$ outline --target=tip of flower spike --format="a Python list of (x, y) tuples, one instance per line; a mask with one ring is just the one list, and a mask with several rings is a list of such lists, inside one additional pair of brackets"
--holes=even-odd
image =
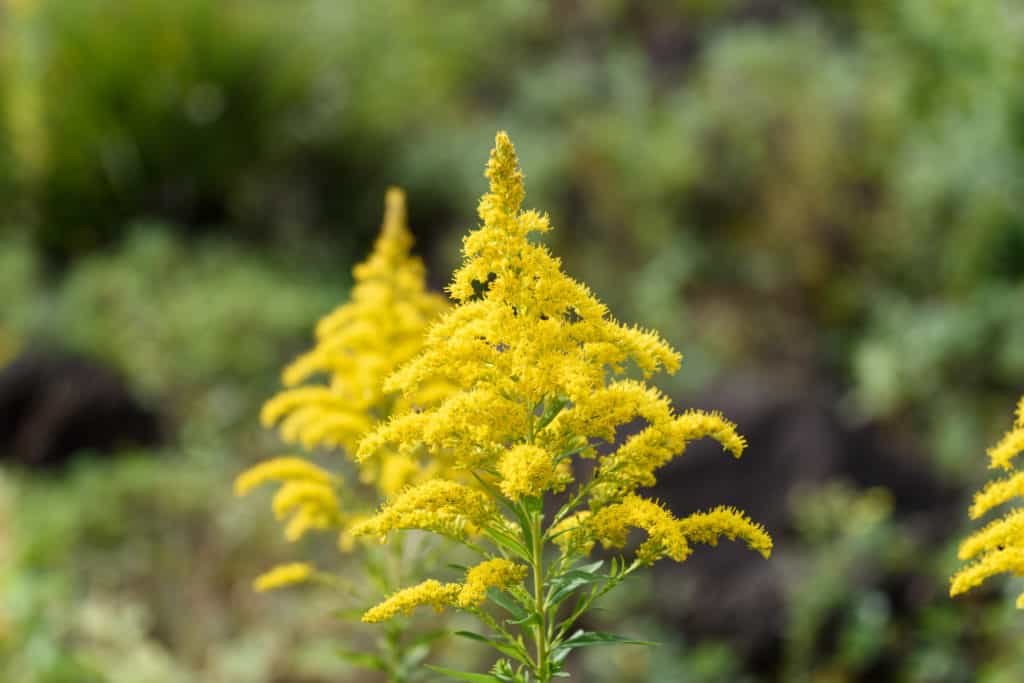
[(518, 160), (515, 149), (506, 131), (500, 131), (496, 134), (494, 147), (491, 152), (485, 175), (490, 182), (490, 193), (495, 196), (505, 213), (510, 214), (517, 212), (525, 196), (524, 177), (518, 165)]
[(269, 571), (257, 577), (253, 582), (253, 587), (256, 592), (264, 592), (278, 588), (307, 582), (314, 572), (314, 568), (309, 563), (290, 563), (275, 567)]
[(407, 223), (407, 219), (405, 194), (403, 190), (395, 186), (392, 186), (387, 189), (385, 196), (385, 209), (383, 227), (385, 233), (397, 230), (403, 230)]
[(411, 250), (414, 240), (411, 232), (408, 227), (405, 193), (400, 188), (393, 186), (387, 189), (385, 196), (385, 206), (383, 222), (375, 250), (379, 254), (390, 260), (405, 258)]

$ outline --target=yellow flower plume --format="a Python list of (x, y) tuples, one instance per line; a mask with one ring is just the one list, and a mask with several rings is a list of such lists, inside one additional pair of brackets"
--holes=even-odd
[[(691, 553), (690, 543), (715, 544), (720, 537), (739, 538), (767, 557), (772, 543), (765, 530), (734, 509), (720, 508), (679, 520), (657, 503), (639, 496), (638, 490), (655, 483), (658, 470), (680, 455), (691, 441), (707, 437), (717, 440), (726, 452), (740, 458), (747, 444), (734, 425), (720, 414), (692, 410), (677, 412), (666, 395), (642, 382), (658, 371), (676, 372), (682, 357), (655, 332), (619, 323), (587, 287), (564, 274), (559, 260), (533, 238), (552, 229), (547, 215), (521, 208), (526, 192), (514, 148), (506, 133), (500, 132), (486, 168), (489, 189), (478, 205), (480, 225), (463, 239), (463, 261), (447, 289), (458, 304), (430, 327), (422, 351), (386, 378), (384, 391), (401, 391), (408, 404), (425, 387), (442, 383), (454, 388), (436, 404), (403, 411), (371, 430), (358, 445), (357, 458), (365, 463), (383, 448), (407, 454), (426, 452), (462, 471), (457, 482), (450, 471), (440, 471), (434, 480), (406, 490), (360, 526), (360, 533), (383, 536), (392, 529), (430, 529), (465, 539), (473, 528), (500, 536), (521, 532), (520, 522), (506, 519), (500, 510), (530, 503), (573, 484), (573, 458), (597, 458), (591, 479), (576, 482), (575, 505), (587, 508), (566, 510), (542, 536), (568, 552), (586, 555), (598, 540), (608, 547), (623, 547), (630, 528), (641, 528), (648, 534), (636, 553), (644, 564), (666, 557), (682, 561)], [(640, 418), (646, 426), (618, 447), (598, 456), (597, 442), (616, 443), (617, 429)], [(437, 597), (444, 586), (431, 584), (428, 591), (413, 594)], [(395, 604), (410, 604), (405, 594)]]
[[(990, 577), (1002, 573), (1024, 576), (1024, 508), (1015, 508), (1004, 516), (986, 525), (966, 538), (960, 546), (958, 555), (961, 560), (975, 560), (951, 577), (950, 596), (962, 594), (981, 584)], [(1014, 426), (987, 453), (990, 460), (990, 468), (1008, 471), (1008, 476), (988, 483), (975, 497), (969, 512), (971, 518), (976, 519), (993, 509), (1024, 495), (1024, 470), (1016, 469), (1017, 457), (1024, 449), (1024, 396), (1016, 405)], [(1017, 608), (1024, 608), (1024, 593), (1017, 600)]]
[[(315, 448), (340, 449), (352, 455), (361, 436), (396, 411), (401, 412), (414, 405), (429, 405), (445, 394), (447, 387), (440, 383), (429, 384), (416, 394), (405, 396), (383, 390), (383, 379), (420, 350), (428, 324), (448, 307), (442, 296), (427, 292), (423, 264), (409, 253), (414, 240), (407, 227), (404, 194), (394, 187), (387, 192), (383, 225), (370, 258), (354, 267), (354, 284), (351, 299), (317, 323), (314, 348), (296, 358), (283, 372), (284, 391), (267, 401), (260, 414), (265, 427), (276, 426), (284, 442), (296, 443), (308, 450)], [(342, 527), (358, 514), (343, 515), (336, 492), (343, 480), (303, 458), (292, 455), (275, 458), (256, 465), (241, 473), (235, 481), (235, 494), (242, 495), (263, 484), (275, 481), (283, 485), (274, 498), (273, 509), (279, 520), (292, 515), (285, 528), (285, 537), (295, 541), (310, 530), (342, 529), (341, 548), (351, 547), (351, 535)], [(381, 447), (360, 464), (360, 480), (375, 487), (381, 499), (390, 498), (412, 483), (428, 479), (437, 473), (439, 463)], [(324, 382), (312, 381), (315, 376), (324, 376)]]
[[(353, 269), (355, 283), (349, 300), (322, 319), (316, 327), (314, 348), (301, 355), (284, 370), (282, 377), (286, 389), (265, 403), (260, 418), (267, 428), (276, 425), (283, 440), (310, 449), (318, 447), (343, 449), (353, 454), (359, 439), (379, 421), (415, 405), (429, 404), (446, 391), (439, 383), (425, 385), (421, 391), (404, 396), (383, 390), (384, 379), (420, 350), (428, 324), (448, 307), (443, 297), (426, 290), (424, 266), (419, 259), (410, 255), (413, 239), (407, 225), (404, 193), (395, 187), (387, 191), (383, 225), (371, 256)], [(397, 492), (420, 477), (429, 466), (402, 456), (395, 467), (388, 460), (395, 455), (390, 449), (380, 449), (361, 464), (361, 479), (376, 486), (384, 498)], [(315, 376), (324, 376), (326, 383), (309, 383)]]

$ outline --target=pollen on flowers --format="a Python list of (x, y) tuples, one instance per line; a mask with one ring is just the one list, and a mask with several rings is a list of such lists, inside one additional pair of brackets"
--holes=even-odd
[(554, 487), (558, 481), (558, 474), (552, 455), (540, 447), (527, 444), (520, 444), (502, 453), (497, 466), (500, 479), (499, 487), (508, 498), (516, 500), (524, 496), (537, 496)]
[[(1024, 508), (1018, 507), (971, 534), (961, 543), (958, 554), (961, 560), (975, 560), (952, 576), (950, 591), (951, 597), (963, 593), (979, 585), (992, 576), (1003, 573), (1024, 575)], [(1024, 449), (1024, 396), (1016, 405), (1014, 427), (994, 446), (987, 451), (991, 468), (1007, 471), (1009, 475), (988, 483), (975, 497), (969, 512), (971, 518), (976, 519), (993, 509), (1024, 495), (1024, 471), (1017, 470), (1017, 457)], [(1017, 601), (1017, 608), (1024, 608), (1024, 594)]]

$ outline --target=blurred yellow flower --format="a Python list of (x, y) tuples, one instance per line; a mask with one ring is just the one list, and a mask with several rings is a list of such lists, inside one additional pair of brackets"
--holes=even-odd
[[(438, 382), (413, 395), (405, 396), (383, 390), (383, 379), (420, 349), (428, 323), (448, 307), (443, 298), (426, 290), (423, 264), (409, 253), (414, 240), (407, 227), (404, 194), (394, 187), (387, 192), (383, 225), (370, 258), (354, 267), (355, 283), (350, 300), (323, 318), (316, 326), (316, 344), (294, 361), (282, 372), (286, 389), (265, 403), (260, 418), (265, 427), (276, 426), (283, 440), (310, 448), (341, 449), (351, 455), (362, 435), (393, 412), (436, 401), (447, 388)], [(263, 484), (273, 482), (284, 484), (273, 499), (273, 509), (279, 520), (292, 515), (284, 531), (287, 538), (295, 541), (311, 529), (333, 529), (341, 531), (339, 547), (351, 550), (353, 536), (347, 530), (347, 523), (364, 517), (357, 510), (344, 515), (337, 491), (343, 479), (301, 457), (290, 455), (267, 460), (241, 473), (235, 481), (235, 494), (242, 495)], [(435, 475), (437, 463), (382, 447), (360, 462), (360, 480), (375, 487), (381, 500), (395, 495), (410, 484)], [(326, 383), (311, 382), (315, 376), (325, 376)]]
[(254, 589), (259, 592), (263, 592), (286, 586), (294, 585), (305, 582), (313, 575), (314, 571), (312, 565), (305, 563), (290, 563), (275, 567), (254, 580)]

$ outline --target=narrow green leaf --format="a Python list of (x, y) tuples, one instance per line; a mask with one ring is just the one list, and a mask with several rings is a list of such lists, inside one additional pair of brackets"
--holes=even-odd
[(591, 632), (580, 630), (575, 633), (557, 646), (554, 650), (569, 650), (585, 646), (613, 644), (626, 644), (652, 646), (657, 644), (650, 641), (640, 641), (609, 633), (599, 632)]
[(499, 547), (511, 552), (519, 558), (526, 562), (530, 562), (530, 556), (528, 550), (519, 541), (504, 533), (492, 528), (485, 529), (486, 535)]
[(487, 592), (489, 599), (509, 612), (515, 620), (520, 620), (524, 621), (529, 618), (530, 614), (509, 595), (494, 588), (489, 588)]
[(602, 582), (608, 577), (604, 575), (580, 570), (571, 570), (553, 580), (551, 584), (552, 593), (547, 601), (548, 606), (556, 606), (581, 587)]

